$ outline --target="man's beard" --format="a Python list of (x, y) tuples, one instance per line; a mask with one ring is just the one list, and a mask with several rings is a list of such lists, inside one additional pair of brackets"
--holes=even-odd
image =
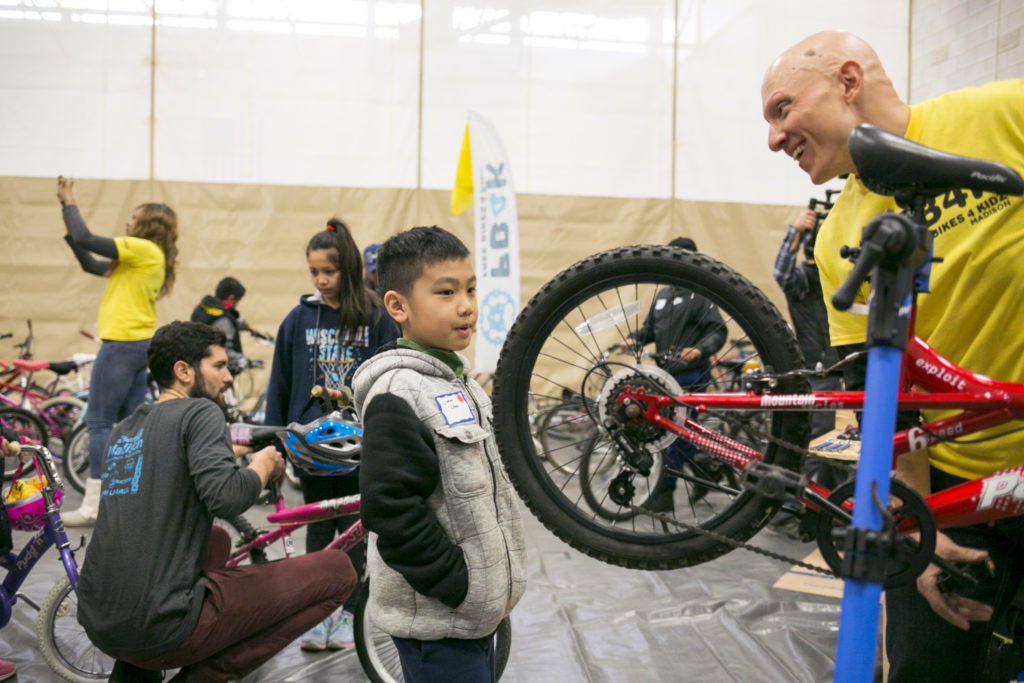
[(201, 382), (196, 382), (190, 387), (188, 395), (191, 398), (206, 398), (214, 402), (222, 411), (226, 412), (227, 407), (223, 399), (220, 395), (212, 395), (206, 390), (205, 383)]

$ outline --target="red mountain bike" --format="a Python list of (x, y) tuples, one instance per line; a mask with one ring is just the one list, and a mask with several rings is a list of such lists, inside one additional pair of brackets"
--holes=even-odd
[[(800, 476), (801, 462), (822, 452), (809, 447), (809, 410), (862, 409), (864, 392), (844, 391), (810, 392), (808, 378), (823, 371), (807, 370), (789, 325), (763, 293), (733, 269), (702, 254), (658, 246), (631, 246), (594, 255), (564, 270), (533, 297), (510, 330), (494, 375), (496, 435), (513, 483), (534, 514), (559, 537), (582, 552), (614, 564), (643, 569), (667, 569), (703, 563), (744, 544), (788, 501), (807, 510), (819, 545), (834, 572), (842, 562), (832, 531), (851, 522), (853, 481), (831, 491)], [(895, 434), (894, 457), (941, 441), (960, 442), (981, 431), (1006, 426), (981, 438), (996, 438), (1021, 428), (1007, 423), (1024, 418), (1024, 384), (998, 381), (955, 366), (914, 335), (911, 323), (898, 404), (899, 409), (949, 409), (957, 413)], [(855, 158), (863, 181), (876, 192), (895, 195), (918, 227), (921, 206), (943, 194), (986, 205), (1024, 192), (1022, 178), (1003, 165), (940, 153), (877, 130)], [(1024, 466), (921, 498), (907, 486), (893, 481), (889, 513), (897, 533), (920, 529), (920, 543), (903, 533), (887, 561), (885, 586), (913, 580), (933, 559), (936, 529), (989, 521), (1024, 513)], [(655, 306), (665, 307), (667, 287), (681, 298), (692, 292), (708, 300), (708, 315), (720, 315), (728, 329), (726, 346), (684, 375), (673, 375), (635, 353), (620, 360), (601, 358), (605, 349), (634, 337)], [(528, 408), (558, 402), (565, 393), (582, 406), (591, 425), (584, 438), (556, 442), (559, 453), (547, 453)], [(738, 343), (748, 343), (758, 361), (743, 375), (741, 391), (712, 382), (720, 359), (734, 356)], [(679, 350), (699, 346), (692, 326), (679, 330), (670, 347)], [(650, 504), (658, 491), (675, 487), (669, 511)], [(679, 443), (692, 444), (691, 454), (673, 454)], [(722, 477), (722, 465), (738, 476)], [(854, 268), (863, 279), (868, 268)]]

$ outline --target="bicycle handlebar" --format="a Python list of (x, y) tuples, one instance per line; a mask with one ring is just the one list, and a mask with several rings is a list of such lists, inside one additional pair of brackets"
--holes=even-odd
[[(889, 212), (875, 217), (866, 225), (861, 233), (860, 252), (849, 275), (830, 300), (837, 310), (848, 310), (862, 285), (873, 268), (886, 262), (892, 266), (907, 264), (915, 267), (922, 264), (928, 256), (928, 242), (929, 234), (927, 229), (919, 229), (907, 215)], [(897, 299), (901, 300), (908, 292), (900, 292)], [(846, 246), (842, 249), (848, 253)]]
[(95, 335), (84, 329), (80, 329), (79, 332), (81, 335), (97, 343), (98, 344), (102, 344), (102, 340)]
[(51, 453), (48, 448), (37, 444), (20, 444), (20, 452), (17, 457), (20, 459), (30, 455), (43, 472), (46, 482), (45, 488), (49, 489), (49, 493), (52, 495), (58, 490), (63, 488), (62, 480), (58, 472)]
[(883, 248), (872, 242), (862, 243), (860, 252), (853, 269), (839, 288), (834, 293), (832, 299), (833, 307), (839, 311), (846, 311), (851, 307), (861, 286), (875, 266), (879, 264), (885, 255)]
[(325, 399), (334, 402), (339, 408), (346, 406), (351, 405), (353, 398), (352, 390), (347, 387), (343, 387), (339, 390), (335, 390), (324, 387), (321, 385), (315, 385), (310, 392), (311, 398), (318, 399)]
[(255, 451), (277, 443), (278, 435), (288, 429), (283, 426), (277, 426), (257, 425), (245, 423), (234, 423), (229, 426), (232, 444), (252, 447)]
[(247, 332), (255, 338), (271, 343), (272, 343), (276, 340), (271, 334), (263, 332), (253, 327), (247, 321), (243, 320), (239, 324), (240, 329)]

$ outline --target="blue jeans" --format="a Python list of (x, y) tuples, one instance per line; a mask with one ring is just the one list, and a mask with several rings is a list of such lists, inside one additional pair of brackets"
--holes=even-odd
[[(677, 438), (668, 447), (666, 451), (666, 467), (671, 470), (679, 471), (687, 461), (691, 460), (696, 453), (696, 449), (692, 443), (682, 438)], [(701, 392), (706, 389), (710, 381), (710, 369), (704, 369), (679, 374), (673, 376), (683, 390), (689, 392)], [(677, 484), (677, 476), (667, 476), (664, 480), (665, 488), (670, 491), (675, 491)]]
[(451, 638), (429, 641), (392, 637), (398, 651), (404, 679), (408, 683), (495, 683), (494, 635), (483, 639), (466, 640)]
[(104, 340), (97, 355), (91, 375), (85, 421), (89, 435), (89, 452), (90, 478), (101, 479), (106, 448), (113, 425), (131, 414), (144, 400), (146, 391), (147, 351), (149, 339), (137, 341), (116, 341)]

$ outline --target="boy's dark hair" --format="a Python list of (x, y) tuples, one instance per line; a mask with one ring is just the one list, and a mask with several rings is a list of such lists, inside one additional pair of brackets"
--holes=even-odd
[(437, 226), (415, 227), (392, 236), (381, 245), (377, 257), (378, 291), (383, 294), (393, 290), (404, 296), (410, 296), (415, 281), (421, 274), (425, 266), (436, 262), (469, 258), (470, 252), (460, 239), (453, 234)]
[(239, 280), (233, 277), (224, 277), (217, 285), (215, 291), (215, 298), (222, 300), (226, 300), (228, 296), (234, 296), (236, 300), (241, 300), (245, 293), (246, 289)]
[(168, 389), (174, 384), (174, 376), (173, 367), (177, 361), (184, 361), (198, 373), (200, 362), (211, 354), (210, 347), (214, 345), (225, 346), (226, 338), (222, 331), (204, 323), (175, 321), (158, 329), (150, 341), (147, 350), (147, 360), (150, 371), (160, 389)]

